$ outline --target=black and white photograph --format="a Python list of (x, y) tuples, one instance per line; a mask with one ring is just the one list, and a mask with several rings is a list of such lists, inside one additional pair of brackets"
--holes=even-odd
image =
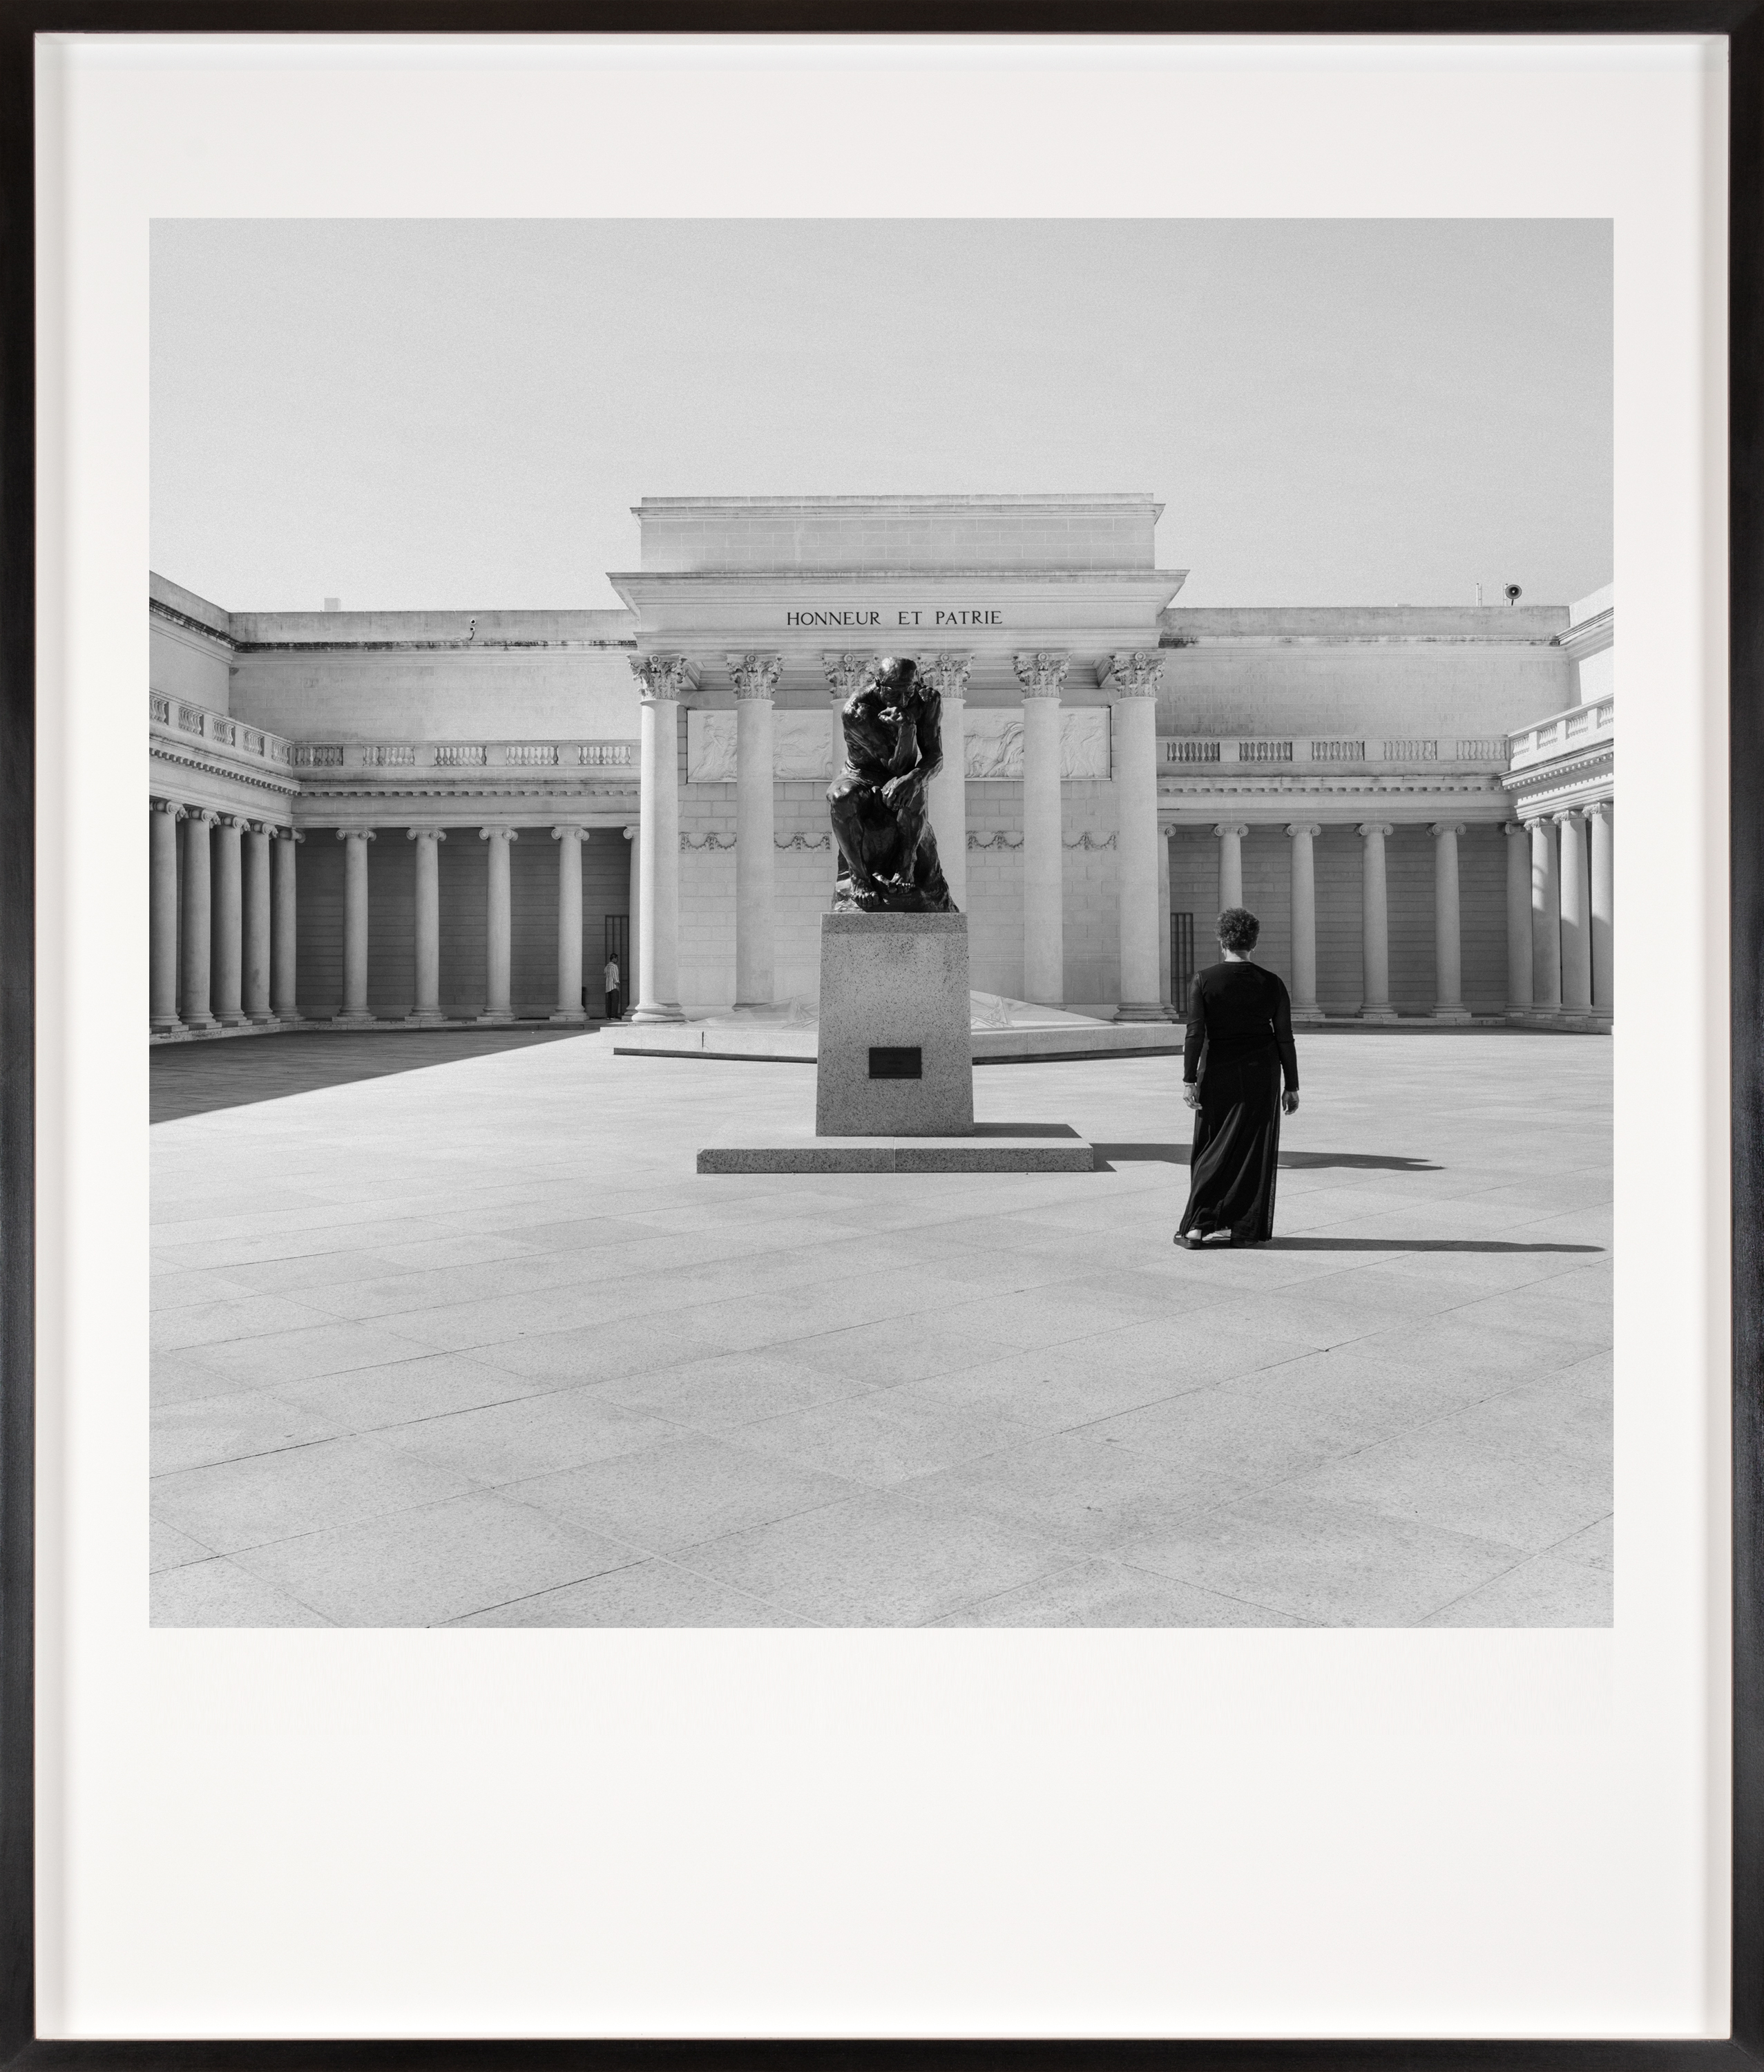
[(149, 848), (137, 898), (148, 947), (152, 1258), (151, 1622), (162, 1628), (1608, 1628), (1613, 1619), (1611, 1169), (1614, 944), (1614, 238), (1609, 219), (160, 219), (150, 237)]

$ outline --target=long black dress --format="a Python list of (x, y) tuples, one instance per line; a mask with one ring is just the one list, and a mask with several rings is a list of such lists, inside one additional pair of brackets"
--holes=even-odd
[(1230, 1229), (1234, 1244), (1263, 1243), (1273, 1234), (1282, 1089), (1296, 1092), (1299, 1080), (1287, 989), (1277, 976), (1250, 963), (1226, 961), (1202, 970), (1193, 980), (1184, 1048), (1184, 1080), (1199, 1087), (1190, 1157), (1190, 1192), (1178, 1235)]

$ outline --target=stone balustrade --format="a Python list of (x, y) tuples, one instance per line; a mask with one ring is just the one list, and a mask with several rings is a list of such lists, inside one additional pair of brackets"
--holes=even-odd
[(638, 757), (635, 742), (611, 740), (569, 741), (303, 742), (292, 745), (291, 762), (296, 769), (335, 771), (484, 769), (635, 771)]
[(1378, 740), (1324, 738), (1253, 739), (1232, 737), (1164, 737), (1158, 763), (1164, 769), (1189, 765), (1291, 766), (1296, 768), (1348, 766), (1404, 768), (1423, 763), (1504, 771), (1508, 762), (1508, 737), (1437, 737)]
[(294, 763), (294, 744), (285, 738), (199, 705), (166, 693), (150, 693), (150, 735), (189, 746), (199, 743), (284, 771)]
[(1608, 698), (1569, 709), (1507, 737), (1509, 767), (1516, 771), (1577, 750), (1609, 744), (1614, 738), (1614, 699)]

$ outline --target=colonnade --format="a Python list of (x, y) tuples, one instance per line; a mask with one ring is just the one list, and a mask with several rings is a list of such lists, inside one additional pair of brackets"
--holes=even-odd
[[(1393, 823), (1369, 820), (1354, 826), (1362, 844), (1362, 1020), (1387, 1023), (1397, 1019), (1390, 999), (1388, 906), (1386, 845)], [(1462, 993), (1461, 911), (1458, 845), (1465, 823), (1449, 821), (1429, 824), (1434, 845), (1436, 991), (1432, 1018), (1449, 1023), (1470, 1020)], [(1317, 992), (1317, 937), (1314, 841), (1323, 830), (1320, 822), (1301, 820), (1284, 825), (1289, 847), (1292, 982), (1289, 989), (1294, 1020), (1322, 1020)], [(1211, 830), (1219, 844), (1219, 908), (1243, 905), (1242, 844), (1248, 823), (1215, 823)]]
[(1614, 1011), (1614, 856), (1613, 801), (1606, 797), (1572, 808), (1548, 809), (1507, 823), (1508, 1009), (1525, 1019), (1610, 1019)]
[[(155, 1034), (206, 1033), (245, 1026), (273, 1028), (298, 1020), (294, 956), (295, 897), (294, 844), (302, 838), (290, 827), (156, 796), (150, 799), (150, 1031)], [(181, 822), (184, 862), (180, 900), (178, 849)]]
[[(1166, 1019), (1160, 997), (1161, 909), (1157, 803), (1156, 693), (1163, 664), (1155, 651), (1104, 656), (1097, 673), (1113, 707), (1122, 1019)], [(682, 655), (650, 655), (631, 659), (640, 689), (640, 880), (637, 1021), (679, 1020), (679, 702), (700, 684), (697, 667)], [(1023, 988), (1026, 1000), (1055, 1006), (1063, 999), (1063, 846), (1061, 827), (1061, 698), (1071, 661), (1065, 652), (1038, 651), (1012, 658), (1022, 694)], [(775, 940), (773, 697), (783, 668), (779, 655), (750, 653), (726, 658), (736, 699), (736, 960), (738, 1009), (773, 1003)], [(921, 673), (942, 698), (942, 770), (927, 787), (927, 811), (955, 904), (967, 911), (964, 713), (970, 656), (941, 652), (919, 658)], [(822, 657), (829, 693), (836, 770), (845, 758), (841, 710), (878, 658), (850, 652)]]
[[(296, 977), (297, 911), (294, 848), (305, 832), (157, 796), (150, 800), (150, 1028), (153, 1034), (207, 1034), (249, 1026), (272, 1030), (299, 1022)], [(368, 1005), (369, 845), (378, 838), (372, 828), (337, 828), (334, 837), (344, 845), (342, 1004), (330, 1026), (364, 1029), (377, 1022)], [(405, 833), (414, 847), (413, 958), (416, 998), (405, 1020), (417, 1026), (442, 1022), (438, 845), (448, 838), (445, 828), (412, 826)], [(514, 1019), (510, 995), (512, 927), (509, 852), (520, 832), (512, 825), (487, 825), (478, 831), (485, 848), (487, 897), (485, 1006), (475, 1020), (496, 1025)], [(568, 824), (549, 830), (558, 847), (556, 1022), (583, 1023), (582, 847), (590, 831)], [(183, 828), (181, 890), (177, 851), (179, 823)]]
[[(1609, 1018), (1612, 1011), (1613, 868), (1611, 804), (1606, 800), (1503, 824), (1507, 849), (1507, 1010), (1532, 1018)], [(1362, 843), (1362, 1020), (1394, 1022), (1389, 987), (1389, 935), (1386, 845), (1393, 823), (1366, 820), (1354, 828)], [(1458, 842), (1465, 822), (1429, 823), (1434, 851), (1435, 998), (1432, 1018), (1453, 1023), (1471, 1018), (1463, 1001)], [(1285, 824), (1290, 864), (1292, 1003), (1295, 1019), (1318, 1021), (1314, 843), (1322, 824), (1302, 820)], [(1249, 824), (1223, 821), (1211, 828), (1219, 845), (1219, 909), (1243, 905), (1242, 842)]]

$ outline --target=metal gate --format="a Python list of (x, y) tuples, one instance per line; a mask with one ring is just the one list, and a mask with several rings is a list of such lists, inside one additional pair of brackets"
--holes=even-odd
[(1177, 1017), (1186, 1019), (1190, 991), (1195, 974), (1194, 952), (1194, 917), (1191, 912), (1171, 912), (1170, 972), (1171, 975), (1171, 998)]

